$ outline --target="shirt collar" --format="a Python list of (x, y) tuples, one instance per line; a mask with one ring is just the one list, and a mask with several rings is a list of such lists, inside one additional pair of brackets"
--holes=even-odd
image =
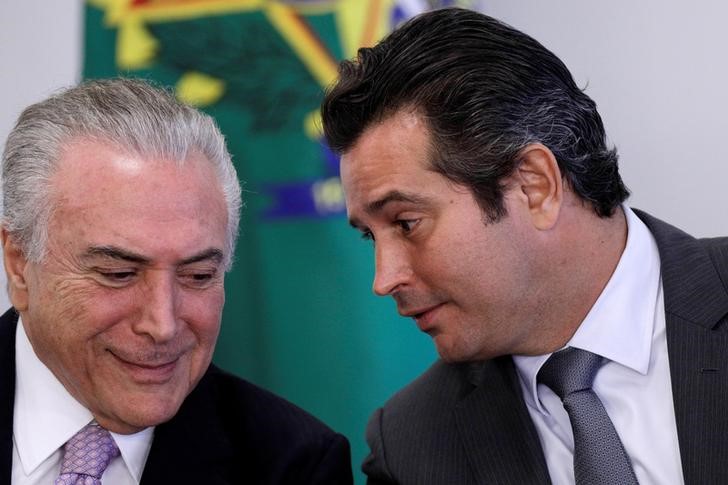
[(116, 433), (111, 433), (120, 451), (128, 470), (137, 482), (141, 482), (141, 478), (153, 439), (154, 427), (148, 427), (141, 431), (130, 435), (123, 435)]
[[(566, 347), (575, 347), (590, 351), (644, 375), (648, 372), (655, 316), (655, 302), (658, 296), (660, 277), (660, 263), (658, 247), (650, 231), (628, 206), (623, 206), (628, 231), (626, 245), (615, 270), (604, 289)], [(538, 399), (536, 378), (538, 371), (551, 354), (536, 356), (513, 356), (519, 376), (527, 390), (524, 397), (527, 403), (544, 412)]]
[[(94, 419), (90, 411), (73, 398), (55, 376), (37, 357), (19, 319), (16, 334), (16, 387), (14, 409), (13, 429), (15, 444), (24, 472), (28, 475), (36, 469), (77, 432)], [(152, 441), (154, 428), (150, 427), (131, 435), (112, 434), (127, 468), (136, 480), (140, 482), (141, 476)]]

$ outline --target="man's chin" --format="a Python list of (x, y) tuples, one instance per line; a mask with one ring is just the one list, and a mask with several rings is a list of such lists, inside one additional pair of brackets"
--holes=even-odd
[(448, 363), (455, 363), (474, 362), (486, 360), (493, 358), (488, 352), (483, 349), (479, 349), (450, 335), (440, 334), (432, 338), (439, 356), (442, 360)]
[(433, 340), (438, 354), (442, 360), (448, 363), (459, 363), (467, 360), (466, 356), (463, 354), (462, 350), (451, 337), (443, 334), (439, 334), (433, 337)]
[(183, 401), (168, 395), (166, 396), (146, 396), (146, 399), (134, 398), (129, 398), (120, 406), (116, 406), (108, 413), (94, 413), (94, 417), (99, 424), (110, 431), (121, 434), (133, 434), (147, 428), (159, 425), (172, 419), (177, 413)]

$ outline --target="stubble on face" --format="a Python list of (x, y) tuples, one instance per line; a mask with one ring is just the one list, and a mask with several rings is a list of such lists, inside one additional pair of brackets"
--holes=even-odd
[[(533, 337), (530, 330), (534, 324), (532, 284), (536, 276), (534, 262), (536, 256), (529, 246), (529, 223), (518, 198), (518, 190), (509, 186), (504, 201), (508, 215), (495, 222), (490, 222), (470, 190), (433, 171), (430, 161), (432, 155), (430, 135), (426, 124), (419, 114), (404, 110), (368, 128), (350, 150), (342, 158), (342, 180), (351, 224), (375, 240), (375, 293), (394, 297), (401, 315), (414, 318), (419, 328), (431, 336), (442, 358), (449, 361), (481, 360), (513, 352), (526, 346)], [(389, 199), (387, 194), (404, 194)]]

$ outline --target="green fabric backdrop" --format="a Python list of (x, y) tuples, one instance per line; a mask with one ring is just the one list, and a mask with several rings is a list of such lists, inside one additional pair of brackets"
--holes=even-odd
[[(424, 370), (436, 357), (428, 337), (418, 332), (413, 322), (399, 317), (391, 300), (375, 297), (371, 292), (373, 248), (348, 226), (344, 213), (336, 160), (325, 149), (311, 127), (331, 66), (347, 52), (342, 31), (342, 2), (307, 2), (316, 6), (297, 9), (294, 15), (271, 16), (264, 6), (271, 2), (138, 0), (129, 2), (96, 0), (86, 5), (84, 78), (95, 78), (122, 75), (148, 78), (176, 88), (181, 98), (195, 103), (216, 118), (226, 136), (244, 189), (245, 206), (234, 270), (226, 276), (227, 300), (215, 360), (219, 365), (298, 404), (350, 438), (357, 483), (365, 482), (358, 468), (367, 450), (363, 436), (368, 415), (395, 391)], [(393, 1), (362, 1), (369, 13), (378, 8), (386, 28), (406, 15)], [(281, 32), (293, 32), (303, 51), (316, 53), (308, 64)], [(366, 36), (378, 35), (372, 25), (356, 15), (345, 24), (358, 26)], [(274, 27), (275, 17), (284, 22)], [(196, 11), (195, 4), (207, 4)]]

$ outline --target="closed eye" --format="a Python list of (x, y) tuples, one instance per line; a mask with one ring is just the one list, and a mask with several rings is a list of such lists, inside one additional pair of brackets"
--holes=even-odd
[(179, 273), (179, 278), (183, 281), (185, 285), (192, 288), (203, 289), (208, 287), (217, 280), (218, 272), (217, 270), (212, 270), (208, 271), (184, 271)]
[(137, 275), (136, 271), (130, 270), (117, 271), (99, 270), (99, 274), (101, 275), (104, 280), (113, 285), (120, 285), (128, 283), (132, 281)]

